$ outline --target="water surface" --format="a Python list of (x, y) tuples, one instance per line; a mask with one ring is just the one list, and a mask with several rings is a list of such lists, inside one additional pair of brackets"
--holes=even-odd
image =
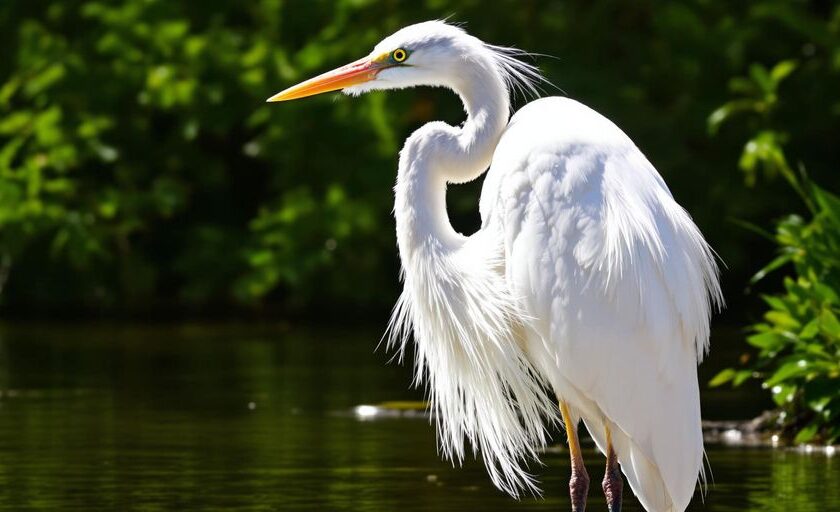
[[(387, 354), (374, 351), (380, 333), (377, 329), (333, 330), (291, 329), (274, 326), (190, 325), (171, 327), (125, 326), (6, 326), (0, 330), (0, 510), (121, 510), (468, 511), (567, 511), (568, 456), (559, 442), (544, 455), (545, 466), (536, 468), (546, 494), (543, 499), (510, 500), (492, 488), (481, 464), (470, 460), (461, 468), (453, 468), (437, 456), (433, 429), (424, 418), (361, 420), (352, 413), (357, 404), (422, 398), (420, 392), (408, 390), (409, 370), (387, 362)], [(691, 511), (840, 511), (840, 457), (770, 449), (736, 449), (709, 445), (708, 452), (715, 478), (704, 503), (696, 498)], [(742, 391), (704, 391), (704, 414), (711, 418), (749, 417), (767, 403), (750, 388)], [(588, 510), (607, 510), (599, 489), (603, 460), (589, 447), (586, 456), (593, 482)], [(719, 344), (715, 361), (731, 361), (738, 346), (730, 341)], [(625, 495), (625, 511), (642, 510), (634, 498)]]

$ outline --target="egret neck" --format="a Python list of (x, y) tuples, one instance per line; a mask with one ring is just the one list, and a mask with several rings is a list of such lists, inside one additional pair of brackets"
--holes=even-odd
[(483, 59), (465, 61), (463, 73), (443, 85), (453, 90), (462, 100), (467, 117), (463, 125), (458, 128), (439, 121), (427, 123), (408, 138), (401, 152), (395, 194), (395, 213), (398, 243), (404, 266), (408, 267), (415, 251), (422, 248), (431, 249), (431, 253), (457, 249), (466, 239), (451, 226), (446, 209), (446, 188), (448, 183), (466, 183), (479, 177), (489, 166), (495, 149), (508, 121), (509, 101), (503, 78), (493, 63)]

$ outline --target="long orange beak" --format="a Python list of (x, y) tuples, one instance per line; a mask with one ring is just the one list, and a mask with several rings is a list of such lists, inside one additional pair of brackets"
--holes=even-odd
[(325, 73), (288, 88), (269, 98), (267, 102), (287, 101), (323, 93), (342, 89), (372, 80), (384, 66), (377, 62), (367, 57)]

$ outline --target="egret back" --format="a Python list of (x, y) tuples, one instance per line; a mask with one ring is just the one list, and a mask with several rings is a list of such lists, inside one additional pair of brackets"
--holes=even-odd
[(481, 197), (482, 230), (499, 230), (504, 236), (506, 278), (512, 294), (520, 298), (530, 334), (529, 356), (542, 375), (585, 421), (600, 448), (605, 449), (603, 426), (611, 425), (619, 460), (633, 490), (648, 510), (685, 510), (702, 468), (703, 450), (696, 366), (708, 346), (710, 312), (721, 297), (713, 254), (695, 225), (673, 198), (659, 174), (627, 136), (610, 121), (585, 106), (568, 99), (550, 98), (534, 101), (514, 116), (498, 146)]

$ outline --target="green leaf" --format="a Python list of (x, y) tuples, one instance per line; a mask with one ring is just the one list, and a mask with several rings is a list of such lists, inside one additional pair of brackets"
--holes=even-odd
[(792, 254), (786, 253), (775, 258), (752, 276), (750, 280), (750, 284), (755, 284), (761, 280), (767, 275), (788, 263), (792, 260)]
[(803, 348), (799, 346), (797, 350), (804, 353), (819, 359), (826, 361), (833, 361), (834, 357), (827, 352), (823, 344), (823, 341), (818, 338), (816, 338), (817, 341), (810, 343), (806, 343)]
[(709, 381), (709, 387), (718, 387), (734, 379), (737, 375), (737, 371), (731, 368), (727, 368), (720, 372)]
[(800, 360), (798, 361), (792, 361), (781, 365), (769, 379), (765, 381), (765, 384), (768, 388), (774, 386), (793, 378), (799, 377), (809, 372), (810, 368), (805, 360)]
[(819, 430), (819, 426), (816, 422), (812, 422), (800, 430), (797, 434), (794, 439), (794, 443), (799, 444), (804, 444), (810, 442), (818, 434)]
[(826, 335), (836, 339), (840, 338), (840, 322), (831, 310), (827, 309), (823, 309), (819, 317), (820, 329)]
[(817, 203), (820, 207), (822, 211), (826, 213), (837, 225), (840, 225), (840, 197), (833, 194), (822, 188), (812, 184), (811, 189), (813, 195)]
[(749, 69), (749, 75), (758, 86), (765, 92), (771, 92), (774, 88), (774, 83), (770, 75), (767, 71), (765, 67), (759, 64), (752, 64)]
[(837, 292), (830, 286), (821, 282), (817, 281), (813, 283), (814, 292), (826, 303), (829, 304), (836, 304), (840, 303), (840, 297)]
[(763, 333), (752, 335), (747, 338), (747, 342), (751, 345), (768, 351), (777, 351), (784, 347), (787, 342), (785, 338), (774, 332), (766, 332)]
[(742, 370), (737, 372), (736, 376), (733, 378), (732, 383), (733, 387), (737, 387), (744, 383), (747, 380), (753, 376), (753, 372), (749, 370)]
[(708, 132), (712, 135), (717, 133), (724, 122), (731, 116), (732, 110), (728, 103), (713, 111), (709, 116), (707, 120), (707, 124)]
[(781, 384), (783, 385), (774, 386), (772, 392), (772, 397), (775, 403), (779, 406), (784, 406), (791, 402), (795, 391), (795, 387), (787, 384)]
[(777, 311), (773, 310), (768, 312), (764, 315), (767, 321), (777, 326), (787, 330), (797, 331), (801, 328), (801, 324), (787, 312)]
[(767, 295), (762, 295), (761, 297), (772, 309), (791, 313), (790, 309), (783, 299), (779, 297)]
[(707, 124), (708, 132), (712, 135), (716, 134), (724, 123), (736, 114), (746, 112), (754, 112), (759, 110), (756, 101), (749, 99), (741, 99), (728, 102), (715, 110), (707, 119)]
[(798, 64), (795, 60), (785, 60), (776, 64), (772, 69), (770, 73), (770, 77), (776, 84), (776, 85), (787, 77), (796, 69)]
[(728, 86), (731, 92), (747, 96), (756, 96), (759, 92), (754, 82), (745, 77), (739, 77), (734, 77), (729, 80)]
[(815, 337), (819, 333), (820, 329), (820, 325), (818, 319), (815, 318), (808, 322), (799, 334), (799, 338), (802, 340), (809, 340)]

